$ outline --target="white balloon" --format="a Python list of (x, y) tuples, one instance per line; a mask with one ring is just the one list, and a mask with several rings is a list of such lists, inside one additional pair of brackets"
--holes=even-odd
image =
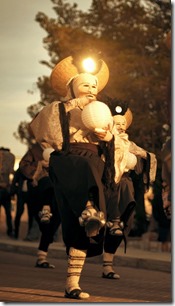
[(104, 128), (108, 126), (111, 122), (111, 118), (112, 118), (111, 112), (108, 106), (104, 103), (100, 101), (94, 101), (90, 103), (83, 108), (81, 116), (83, 123), (89, 130), (94, 131), (96, 127), (97, 128)]
[(44, 149), (43, 154), (43, 158), (45, 161), (49, 161), (50, 157), (50, 155), (54, 150), (54, 149), (50, 147), (51, 148), (48, 148)]

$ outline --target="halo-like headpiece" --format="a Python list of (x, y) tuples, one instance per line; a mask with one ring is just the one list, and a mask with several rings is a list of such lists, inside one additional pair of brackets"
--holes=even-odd
[[(67, 93), (67, 86), (66, 86), (70, 79), (80, 73), (80, 72), (73, 62), (73, 58), (74, 57), (70, 56), (62, 60), (56, 65), (51, 74), (50, 79), (51, 85), (54, 90), (59, 94), (59, 96), (65, 97)], [(98, 79), (98, 92), (100, 92), (106, 85), (108, 81), (109, 77), (109, 70), (107, 65), (104, 61), (100, 59), (100, 66), (99, 71), (94, 74)]]
[(106, 99), (105, 103), (107, 104), (111, 111), (113, 117), (114, 116), (121, 115), (125, 117), (126, 121), (126, 129), (128, 129), (131, 124), (133, 119), (133, 115), (129, 107), (128, 106), (128, 102), (120, 100), (116, 98), (114, 98), (106, 97)]
[(131, 124), (133, 119), (133, 115), (130, 109), (129, 107), (123, 116), (125, 117), (127, 125), (126, 123), (126, 129), (128, 129)]

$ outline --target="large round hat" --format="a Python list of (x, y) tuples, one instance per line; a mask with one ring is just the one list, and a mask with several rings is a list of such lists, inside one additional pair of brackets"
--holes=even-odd
[(128, 129), (131, 124), (133, 120), (133, 115), (130, 109), (129, 107), (123, 116), (125, 117), (127, 125), (126, 123), (126, 129)]
[(128, 105), (128, 102), (124, 101), (114, 98), (107, 97), (105, 102), (108, 106), (110, 110), (113, 117), (119, 115), (125, 117), (126, 121), (126, 129), (128, 129), (131, 124), (133, 120), (133, 115), (131, 110)]
[(117, 111), (115, 115), (114, 113), (113, 116), (114, 120), (117, 120), (117, 117), (124, 117), (126, 121), (126, 130), (128, 129), (132, 122), (133, 118), (133, 116), (131, 110), (128, 108), (126, 112), (123, 114), (117, 113)]
[[(70, 80), (78, 74), (83, 72), (84, 71), (79, 71), (78, 67), (74, 64), (72, 55), (62, 60), (56, 65), (51, 74), (50, 78), (50, 82), (52, 87), (59, 95), (60, 96), (65, 97), (67, 93), (67, 86), (66, 86)], [(94, 75), (97, 77), (98, 81), (98, 92), (100, 92), (106, 85), (108, 81), (109, 77), (109, 70), (107, 65), (104, 61), (100, 59), (99, 61), (100, 61), (99, 69)]]

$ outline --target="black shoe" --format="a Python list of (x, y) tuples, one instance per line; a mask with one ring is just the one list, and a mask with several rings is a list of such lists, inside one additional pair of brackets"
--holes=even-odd
[(64, 297), (66, 298), (73, 299), (83, 300), (84, 298), (84, 300), (89, 298), (90, 297), (88, 293), (84, 292), (80, 289), (78, 288), (79, 289), (74, 289), (68, 293), (65, 289), (65, 293)]
[(103, 273), (102, 276), (102, 278), (111, 279), (120, 279), (120, 275), (119, 275), (114, 272), (110, 272), (107, 274)]
[(41, 263), (39, 263), (38, 259), (35, 265), (35, 267), (40, 268), (48, 269), (49, 268), (53, 269), (56, 267), (54, 265), (49, 263), (50, 262), (45, 261)]

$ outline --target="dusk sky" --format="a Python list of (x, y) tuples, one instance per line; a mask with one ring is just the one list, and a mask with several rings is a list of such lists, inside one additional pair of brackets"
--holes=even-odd
[[(38, 102), (40, 98), (40, 93), (35, 84), (36, 84), (37, 78), (43, 75), (50, 75), (50, 70), (39, 63), (40, 61), (49, 59), (47, 53), (42, 44), (42, 40), (47, 34), (35, 20), (35, 16), (39, 11), (43, 12), (50, 17), (56, 17), (55, 13), (52, 7), (54, 6), (51, 0), (0, 0), (0, 36), (1, 40), (0, 49), (0, 73), (1, 77), (0, 82), (0, 104), (1, 108), (0, 113), (0, 146), (6, 147), (10, 148), (11, 152), (17, 157), (22, 157), (27, 150), (26, 146), (14, 138), (13, 133), (17, 131), (18, 126), (21, 121), (30, 121), (30, 117), (27, 113), (27, 107)], [(69, 0), (68, 3), (77, 3), (80, 9), (85, 10), (89, 8), (91, 0)], [(27, 90), (33, 90), (36, 92), (33, 95), (29, 94)]]

